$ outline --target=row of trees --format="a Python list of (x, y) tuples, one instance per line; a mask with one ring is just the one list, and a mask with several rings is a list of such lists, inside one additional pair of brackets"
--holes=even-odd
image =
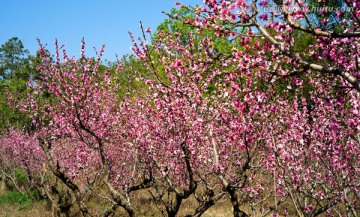
[[(136, 58), (125, 59), (110, 67), (103, 66), (101, 62), (102, 48), (96, 58), (86, 58), (84, 41), (80, 59), (69, 58), (56, 41), (56, 54), (53, 58), (40, 43), (36, 80), (27, 84), (25, 97), (9, 93), (10, 104), (24, 114), (30, 120), (28, 129), (10, 128), (1, 137), (1, 168), (21, 191), (34, 188), (51, 201), (55, 216), (67, 215), (75, 203), (84, 217), (94, 215), (94, 207), (89, 206), (89, 201), (95, 198), (108, 204), (102, 215), (113, 215), (119, 206), (130, 216), (137, 215), (136, 202), (141, 192), (146, 192), (163, 216), (176, 216), (185, 201), (191, 198), (197, 200), (188, 216), (200, 216), (219, 201), (228, 200), (231, 204), (234, 216), (283, 216), (351, 215), (356, 216), (359, 209), (359, 117), (360, 113), (359, 90), (359, 2), (341, 1), (331, 2), (355, 8), (350, 14), (335, 14), (330, 26), (318, 25), (325, 19), (318, 14), (312, 22), (303, 1), (275, 1), (285, 7), (299, 6), (305, 10), (263, 13), (260, 8), (269, 5), (269, 1), (227, 1), (205, 0), (205, 6), (183, 7), (168, 14), (168, 18), (153, 35), (150, 29), (143, 29), (143, 36), (137, 40), (130, 33)], [(29, 178), (28, 188), (21, 188), (9, 171), (19, 167), (23, 167)]]

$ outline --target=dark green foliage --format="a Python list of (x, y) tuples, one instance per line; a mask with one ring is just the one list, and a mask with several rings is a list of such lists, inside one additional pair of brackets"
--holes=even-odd
[[(118, 93), (121, 97), (125, 97), (126, 94), (141, 96), (144, 96), (146, 91), (146, 85), (141, 82), (136, 80), (135, 78), (139, 76), (148, 77), (150, 76), (143, 63), (139, 60), (133, 55), (125, 55), (127, 56), (123, 56), (121, 60), (120, 60), (122, 67), (120, 71), (116, 76), (116, 81), (119, 86)], [(113, 63), (116, 64), (118, 63)], [(112, 67), (115, 68), (117, 67)]]
[(28, 62), (26, 58), (29, 52), (25, 49), (24, 48), (23, 43), (17, 37), (13, 37), (1, 46), (0, 51), (0, 77), (4, 79), (8, 79), (14, 77), (16, 77), (20, 79), (27, 79), (28, 77)]
[(24, 47), (20, 39), (13, 37), (3, 44), (0, 48), (0, 133), (4, 132), (5, 129), (9, 127), (23, 127), (29, 125), (29, 120), (16, 109), (10, 107), (8, 97), (7, 90), (19, 99), (26, 97), (26, 93), (31, 90), (31, 86), (27, 83), (32, 79), (34, 80), (38, 79), (36, 68), (36, 65), (41, 61), (39, 57), (34, 57), (30, 56), (28, 51)]
[[(160, 30), (166, 32), (173, 33), (177, 34), (183, 45), (185, 46), (190, 44), (190, 34), (196, 37), (195, 41), (191, 40), (192, 44), (196, 45), (201, 41), (206, 38), (212, 40), (214, 45), (212, 51), (215, 55), (220, 54), (229, 53), (233, 47), (234, 43), (234, 39), (230, 37), (228, 38), (223, 37), (219, 37), (216, 35), (214, 30), (209, 30), (199, 29), (189, 24), (196, 18), (196, 14), (195, 9), (184, 7), (180, 9), (173, 9), (168, 13), (169, 17), (162, 22), (157, 28), (158, 32)], [(187, 48), (193, 53), (198, 52), (197, 47), (196, 46)], [(242, 32), (246, 30), (242, 27), (241, 29), (237, 29), (237, 31)], [(225, 29), (227, 24), (224, 24)], [(156, 38), (157, 34), (153, 37)], [(197, 6), (193, 7), (196, 8)]]

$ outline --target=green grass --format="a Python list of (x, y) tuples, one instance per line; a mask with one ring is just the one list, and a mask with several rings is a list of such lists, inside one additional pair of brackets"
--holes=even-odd
[(27, 182), (28, 181), (28, 177), (26, 173), (26, 170), (22, 168), (17, 168), (15, 171), (16, 179), (18, 182), (23, 183)]
[(17, 205), (20, 210), (24, 209), (29, 205), (30, 205), (32, 201), (30, 197), (27, 195), (20, 192), (14, 191), (10, 191), (3, 195), (0, 195), (0, 204), (5, 204), (3, 203)]

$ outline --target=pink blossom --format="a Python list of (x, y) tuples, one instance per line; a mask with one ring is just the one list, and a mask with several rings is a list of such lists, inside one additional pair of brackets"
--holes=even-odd
[(260, 15), (259, 18), (263, 20), (268, 20), (268, 14), (264, 13)]

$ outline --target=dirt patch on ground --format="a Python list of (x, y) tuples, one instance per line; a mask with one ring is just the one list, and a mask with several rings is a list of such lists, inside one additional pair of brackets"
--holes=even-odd
[(51, 212), (50, 212), (45, 209), (45, 204), (44, 204), (40, 202), (36, 202), (23, 209), (18, 209), (20, 208), (16, 205), (8, 204), (0, 204), (0, 216), (3, 217), (51, 217)]

